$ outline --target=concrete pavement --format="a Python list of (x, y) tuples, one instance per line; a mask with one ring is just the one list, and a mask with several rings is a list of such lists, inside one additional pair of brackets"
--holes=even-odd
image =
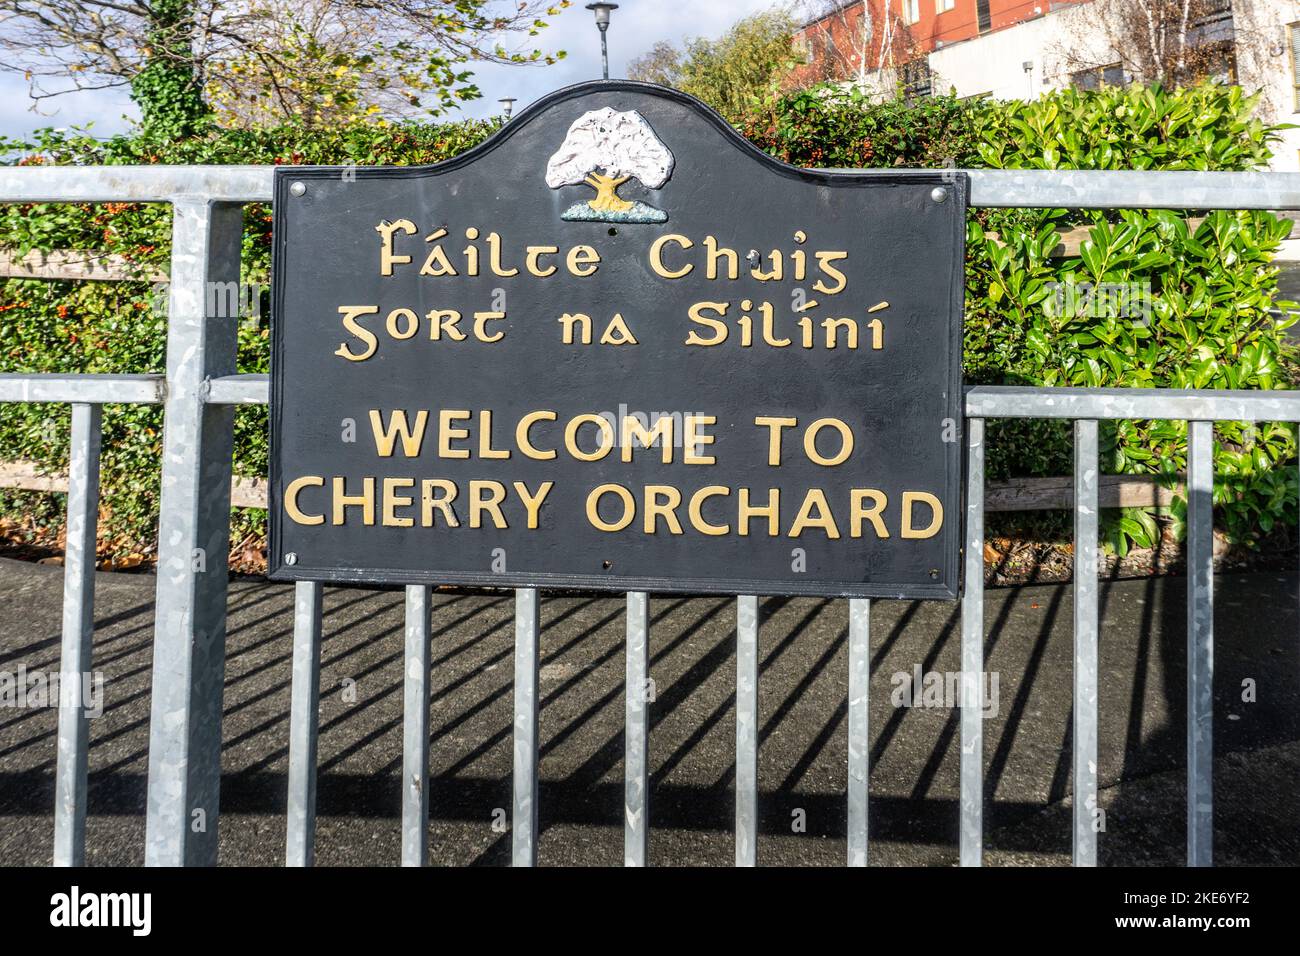
[[(1224, 575), (1216, 580), (1215, 718), (1216, 862), (1300, 864), (1300, 643), (1295, 582), (1290, 575)], [(1181, 578), (1104, 585), (1100, 678), (1100, 776), (1107, 828), (1100, 841), (1101, 863), (1181, 863), (1184, 855), (1184, 592)], [(847, 604), (841, 601), (765, 599), (761, 639), (760, 864), (842, 865), (845, 855)], [(1071, 601), (1068, 586), (1034, 586), (988, 592), (988, 668), (999, 675), (998, 711), (985, 727), (987, 863), (1067, 864), (1070, 826)], [(321, 677), (318, 863), (395, 865), (400, 853), (402, 601), (393, 591), (326, 590)], [(734, 602), (725, 598), (652, 598), (651, 862), (730, 865), (733, 857)], [(622, 858), (623, 601), (617, 597), (563, 596), (542, 601), (540, 864), (619, 864)], [(504, 864), (510, 837), (493, 826), (510, 807), (513, 600), (506, 594), (439, 593), (434, 600), (431, 860), (437, 864)], [(958, 670), (958, 617), (953, 604), (878, 602), (872, 607), (872, 864), (954, 864), (957, 844), (958, 720), (953, 708), (894, 706), (896, 675)], [(239, 580), (231, 584), (220, 831), (222, 864), (279, 864), (283, 862), (292, 612), (290, 587)], [(91, 727), (88, 863), (133, 865), (142, 862), (154, 579), (143, 575), (99, 575), (94, 667), (105, 674), (105, 712)], [(51, 858), (56, 711), (0, 708), (0, 864), (46, 864)], [(0, 560), (0, 671), (58, 669), (61, 569)], [(1255, 681), (1255, 702), (1242, 701), (1245, 680)]]

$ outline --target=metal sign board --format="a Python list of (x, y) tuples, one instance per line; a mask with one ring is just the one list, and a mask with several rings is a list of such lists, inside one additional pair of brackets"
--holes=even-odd
[(276, 171), (270, 510), (273, 579), (909, 598), (955, 598), (960, 590), (962, 444), (960, 370), (966, 177), (951, 171), (820, 172), (791, 168), (756, 150), (708, 108), (681, 93), (633, 82), (579, 85), (544, 98), (482, 145), (450, 161), (424, 168), (282, 168)]

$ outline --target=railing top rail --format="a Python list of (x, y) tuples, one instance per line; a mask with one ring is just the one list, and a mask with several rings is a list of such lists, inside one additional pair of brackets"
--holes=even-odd
[(1256, 209), (1275, 210), (1300, 208), (1300, 173), (1251, 172), (1086, 170), (971, 170), (971, 206), (1030, 208), (1112, 208), (1199, 209)]
[[(1018, 386), (972, 386), (965, 389), (966, 416), (972, 418), (1147, 419), (1217, 421), (1300, 421), (1300, 390), (1210, 390), (1142, 388), (1085, 388)], [(262, 373), (217, 377), (208, 382), (208, 401), (217, 404), (267, 404), (269, 393), (269, 378)]]
[(272, 200), (274, 166), (223, 166), (110, 165), (106, 166), (50, 166), (0, 167), (0, 202), (168, 202), (186, 199), (241, 203)]
[(165, 390), (165, 376), (158, 374), (7, 374), (0, 374), (0, 402), (107, 404), (111, 403), (150, 404), (163, 402)]
[[(967, 170), (972, 184), (971, 206), (982, 207), (1057, 208), (1300, 209), (1300, 173), (1097, 170)], [(274, 166), (148, 166), (120, 166), (0, 167), (0, 202), (171, 201), (190, 198), (221, 202), (271, 201)], [(843, 172), (874, 172), (870, 170), (831, 170)]]
[(966, 415), (972, 418), (1139, 419), (1210, 421), (1300, 421), (1300, 390), (1242, 390), (1123, 388), (1072, 388), (980, 386), (966, 389)]

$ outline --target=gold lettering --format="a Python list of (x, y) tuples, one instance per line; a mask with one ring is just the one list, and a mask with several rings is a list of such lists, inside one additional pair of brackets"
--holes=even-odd
[(823, 274), (833, 278), (836, 283), (832, 286), (828, 286), (820, 279), (812, 285), (816, 291), (828, 295), (838, 294), (846, 287), (847, 279), (843, 272), (830, 264), (834, 262), (844, 260), (848, 258), (847, 252), (816, 251), (816, 256), (819, 268)]
[(400, 488), (409, 488), (414, 486), (416, 480), (404, 478), (383, 478), (382, 517), (381, 522), (382, 526), (405, 527), (413, 527), (414, 519), (407, 517), (400, 517), (396, 515), (396, 509), (411, 506), (414, 502), (413, 497), (397, 495), (396, 491)]
[(453, 421), (467, 421), (470, 417), (470, 412), (466, 410), (442, 410), (440, 414), (438, 455), (442, 458), (455, 459), (470, 459), (470, 451), (466, 449), (454, 449), (450, 446), (452, 441), (469, 437), (469, 430), (453, 427)]
[(662, 261), (662, 253), (665, 246), (669, 243), (675, 243), (683, 250), (689, 249), (695, 245), (693, 241), (684, 236), (676, 234), (671, 234), (660, 237), (652, 244), (649, 256), (652, 269), (656, 274), (664, 278), (673, 279), (684, 277), (693, 271), (694, 266), (689, 263), (676, 270), (669, 270)]
[(770, 488), (767, 505), (763, 507), (753, 507), (750, 502), (750, 488), (741, 487), (739, 491), (738, 524), (738, 532), (740, 536), (749, 536), (749, 523), (752, 517), (766, 517), (768, 525), (768, 535), (774, 537), (779, 535), (779, 522), (780, 488)]
[(730, 530), (728, 525), (713, 525), (705, 521), (702, 512), (703, 502), (712, 497), (725, 496), (730, 495), (730, 489), (724, 486), (705, 486), (697, 491), (691, 498), (688, 507), (688, 514), (692, 525), (697, 531), (710, 536), (720, 536), (728, 534)]
[(557, 254), (560, 250), (555, 246), (528, 246), (526, 253), (526, 267), (533, 276), (544, 278), (554, 274), (558, 269), (556, 265), (551, 265), (545, 269), (541, 268), (540, 259), (544, 256)]
[(625, 323), (623, 317), (620, 313), (615, 315), (600, 339), (600, 344), (617, 346), (627, 344), (634, 345), (638, 344), (637, 340)]
[(284, 508), (291, 520), (300, 525), (314, 526), (323, 524), (325, 520), (324, 515), (310, 515), (302, 511), (297, 502), (298, 495), (303, 487), (324, 487), (324, 478), (316, 476), (304, 476), (294, 480), (286, 487), (284, 495)]
[(492, 421), (493, 413), (489, 410), (484, 410), (480, 412), (479, 433), (479, 458), (487, 460), (502, 460), (509, 459), (512, 453), (507, 449), (492, 449)]
[(690, 320), (713, 330), (715, 334), (712, 339), (706, 339), (702, 337), (694, 330), (690, 330), (685, 345), (712, 346), (719, 345), (727, 339), (728, 329), (725, 323), (719, 320), (705, 317), (702, 313), (706, 311), (714, 312), (720, 315), (726, 315), (729, 305), (724, 302), (702, 302), (694, 304), (688, 312)]
[[(416, 313), (409, 309), (399, 308), (391, 311), (388, 315), (386, 321), (386, 328), (391, 337), (398, 340), (405, 340), (414, 337), (419, 330), (420, 321)], [(405, 319), (405, 327), (399, 326), (399, 319)]]
[(845, 328), (847, 332), (847, 349), (858, 349), (858, 335), (859, 331), (857, 322), (847, 317), (835, 319), (831, 318), (824, 319), (821, 324), (826, 333), (827, 348), (837, 348), (839, 328)]
[(518, 268), (504, 269), (501, 262), (501, 239), (499, 233), (493, 232), (488, 235), (486, 240), (489, 247), (489, 256), (490, 266), (494, 274), (501, 277), (512, 277), (519, 274)]
[[(941, 529), (943, 522), (943, 507), (938, 498), (928, 492), (904, 492), (902, 506), (902, 524), (901, 537), (905, 539), (923, 539), (933, 537)], [(912, 524), (912, 513), (913, 503), (918, 501), (929, 505), (932, 511), (931, 524), (923, 529), (915, 529)]]
[(418, 274), (423, 275), (438, 277), (459, 275), (446, 255), (439, 240), (447, 236), (448, 232), (445, 228), (440, 228), (434, 233), (426, 237), (425, 241), (437, 243), (431, 250)]
[(683, 530), (674, 510), (681, 505), (682, 497), (680, 491), (671, 485), (646, 485), (645, 490), (645, 511), (643, 523), (644, 532), (653, 535), (656, 531), (658, 517), (663, 517), (672, 535), (683, 535)]
[(833, 540), (840, 538), (839, 530), (832, 516), (824, 492), (820, 489), (810, 489), (807, 493), (789, 533), (789, 537), (799, 537), (806, 528), (822, 528), (829, 538)]
[(487, 322), (504, 320), (507, 315), (503, 312), (475, 312), (474, 335), (481, 341), (489, 343), (498, 341), (504, 337), (505, 332), (498, 332), (493, 335), (488, 335), (485, 330)]
[(377, 306), (339, 306), (338, 311), (343, 315), (342, 324), (347, 331), (366, 343), (366, 350), (361, 354), (353, 354), (348, 347), (348, 343), (341, 343), (338, 349), (332, 353), (351, 361), (363, 361), (376, 353), (378, 340), (376, 335), (357, 322), (357, 316), (376, 314), (380, 311)]
[(392, 457), (396, 441), (400, 436), (405, 456), (409, 458), (418, 457), (427, 425), (428, 414), (427, 410), (421, 410), (416, 413), (414, 430), (410, 427), (405, 410), (396, 410), (390, 414), (389, 425), (384, 427), (380, 410), (371, 409), (369, 415), (379, 457)]
[(754, 419), (756, 426), (764, 426), (769, 428), (769, 450), (768, 465), (773, 466), (779, 466), (781, 462), (782, 441), (781, 430), (787, 427), (793, 427), (797, 425), (797, 419), (793, 418), (760, 416)]
[[(818, 465), (833, 466), (843, 463), (852, 453), (854, 446), (854, 435), (848, 425), (839, 419), (831, 418), (823, 418), (812, 423), (804, 433), (804, 450), (809, 459)], [(820, 455), (816, 446), (816, 438), (820, 431), (828, 426), (838, 431), (841, 437), (841, 450), (835, 457), (827, 458)]]
[(597, 272), (601, 259), (599, 253), (591, 245), (579, 245), (570, 249), (567, 258), (567, 267), (571, 274), (578, 277), (589, 277)]
[(513, 487), (527, 509), (527, 528), (534, 531), (539, 525), (539, 511), (544, 501), (554, 485), (553, 481), (544, 481), (535, 494), (531, 492), (523, 482), (515, 481)]
[(718, 278), (718, 267), (719, 261), (725, 259), (727, 263), (727, 278), (733, 280), (737, 279), (739, 275), (739, 258), (737, 252), (730, 248), (719, 248), (716, 238), (710, 235), (705, 237), (704, 242), (706, 253), (706, 277), (712, 281)]
[(622, 461), (630, 463), (633, 459), (632, 441), (636, 441), (644, 448), (651, 448), (657, 439), (661, 442), (662, 463), (671, 464), (673, 454), (673, 418), (666, 416), (658, 418), (652, 428), (646, 429), (635, 416), (625, 416), (622, 426), (621, 453)]
[[(611, 483), (598, 486), (588, 496), (586, 502), (586, 512), (590, 524), (599, 530), (607, 532), (618, 532), (629, 526), (635, 517), (635, 501), (630, 491), (620, 485)], [(616, 522), (608, 523), (601, 518), (599, 512), (599, 504), (602, 497), (611, 493), (620, 498), (623, 504), (623, 514)]]
[[(471, 480), (469, 484), (470, 496), (470, 518), (469, 523), (471, 528), (480, 528), (482, 524), (482, 515), (486, 512), (490, 515), (496, 528), (505, 530), (508, 526), (500, 507), (506, 495), (506, 487), (498, 481)], [(488, 497), (483, 497), (486, 491)]]
[[(570, 419), (565, 428), (565, 445), (571, 456), (580, 461), (597, 461), (605, 458), (617, 443), (613, 426), (602, 416), (594, 414), (582, 414)], [(593, 453), (584, 452), (577, 443), (577, 435), (580, 428), (587, 423), (595, 424), (600, 432), (600, 447)]]
[(699, 415), (701, 416), (686, 416), (683, 428), (683, 464), (696, 464), (711, 465), (716, 463), (716, 458), (711, 456), (697, 454), (698, 446), (715, 444), (715, 437), (699, 431), (700, 426), (713, 425), (718, 421), (715, 416)]
[[(858, 538), (863, 536), (863, 522), (867, 520), (871, 521), (877, 537), (882, 539), (891, 537), (882, 518), (881, 513), (887, 505), (888, 499), (884, 492), (871, 489), (853, 489), (851, 495), (851, 537)], [(872, 502), (871, 508), (864, 508), (864, 503), (869, 498)]]
[(394, 242), (393, 237), (394, 233), (399, 230), (407, 234), (414, 234), (417, 230), (414, 223), (406, 219), (399, 219), (391, 223), (383, 222), (375, 227), (381, 236), (381, 276), (393, 276), (393, 265), (411, 263), (413, 258), (409, 255), (396, 255), (393, 251)]
[(439, 342), (444, 332), (452, 341), (463, 341), (467, 335), (457, 327), (462, 317), (461, 313), (455, 310), (432, 310), (425, 316), (430, 322), (430, 340)]
[[(459, 521), (451, 507), (457, 496), (458, 490), (454, 482), (444, 479), (426, 479), (422, 482), (421, 507), (421, 523), (423, 527), (434, 527), (434, 518), (433, 513), (435, 509), (441, 512), (443, 520), (448, 527), (453, 528), (459, 527)], [(442, 491), (441, 497), (434, 493)]]
[(563, 331), (562, 344), (574, 344), (574, 325), (580, 326), (581, 331), (581, 344), (588, 345), (592, 340), (592, 321), (589, 315), (583, 314), (571, 314), (567, 313), (558, 320), (562, 325)]
[(539, 450), (531, 443), (530, 432), (531, 426), (538, 421), (556, 421), (558, 417), (554, 411), (534, 411), (521, 418), (516, 428), (515, 436), (517, 445), (526, 457), (536, 460), (554, 460), (558, 454), (555, 450)]
[(375, 479), (371, 477), (362, 478), (363, 490), (362, 495), (352, 496), (346, 495), (346, 479), (341, 476), (335, 476), (332, 483), (333, 499), (332, 506), (332, 524), (337, 526), (345, 524), (345, 508), (350, 507), (362, 507), (363, 525), (372, 526), (375, 522), (374, 498), (375, 494)]

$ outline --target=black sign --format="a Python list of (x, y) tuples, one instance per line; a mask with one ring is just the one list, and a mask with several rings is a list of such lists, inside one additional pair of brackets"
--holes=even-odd
[(959, 593), (961, 453), (960, 329), (967, 180), (957, 172), (815, 172), (789, 167), (759, 152), (698, 101), (660, 87), (613, 81), (579, 86), (545, 97), (485, 144), (453, 160), (424, 168), (280, 168), (276, 176), (270, 518), (273, 579), (950, 599)]

